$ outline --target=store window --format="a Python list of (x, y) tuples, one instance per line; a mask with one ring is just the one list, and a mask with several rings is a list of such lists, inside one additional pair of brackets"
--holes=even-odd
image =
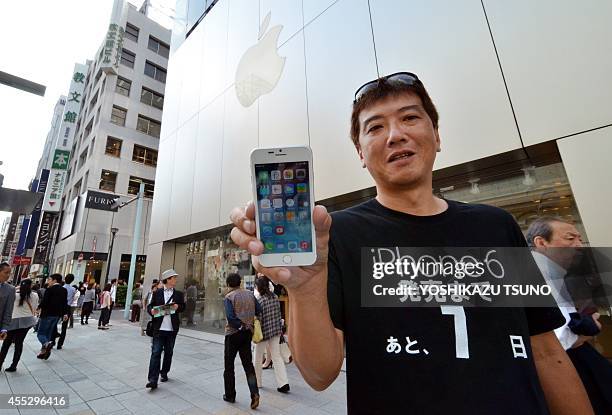
[(105, 150), (105, 154), (116, 157), (120, 157), (122, 144), (122, 140), (119, 139), (114, 137), (108, 136), (107, 139)]
[(139, 114), (137, 122), (137, 130), (154, 137), (159, 138), (161, 129), (161, 123), (157, 121)]
[(106, 170), (102, 170), (99, 185), (99, 189), (114, 192), (116, 184), (117, 178), (117, 172)]
[(136, 162), (142, 163), (147, 165), (155, 167), (157, 164), (157, 157), (158, 153), (157, 150), (152, 149), (138, 145), (134, 145), (133, 156), (132, 160)]
[(145, 184), (144, 189), (144, 196), (148, 198), (153, 198), (154, 192), (154, 188), (155, 182), (152, 180), (142, 178), (133, 176), (130, 176), (128, 187), (128, 194), (137, 195), (139, 191), (141, 181)]

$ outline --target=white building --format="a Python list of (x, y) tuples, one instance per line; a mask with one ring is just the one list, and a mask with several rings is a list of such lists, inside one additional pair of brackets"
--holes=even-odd
[(199, 290), (196, 321), (206, 330), (217, 330), (222, 323), (221, 295), (226, 271), (238, 269), (243, 274), (251, 273), (248, 259), (228, 239), (229, 211), (251, 199), (249, 154), (252, 148), (308, 144), (314, 152), (315, 197), (333, 211), (374, 196), (372, 177), (361, 167), (349, 134), (349, 118), (353, 94), (360, 85), (381, 75), (402, 71), (413, 71), (423, 80), (439, 110), (442, 148), (435, 166), (434, 191), (453, 199), (493, 204), (510, 210), (524, 229), (537, 215), (556, 214), (574, 220), (592, 245), (612, 245), (612, 217), (606, 212), (612, 201), (610, 159), (612, 152), (612, 52), (612, 4), (597, 1), (587, 8), (577, 2), (489, 1), (389, 2), (360, 0), (212, 1), (178, 0), (169, 69), (147, 261), (149, 273), (171, 267), (195, 282)]
[[(75, 274), (78, 282), (87, 275), (103, 282), (107, 273), (108, 257), (111, 241), (111, 228), (117, 228), (110, 260), (109, 279), (118, 277), (127, 280), (131, 250), (132, 237), (138, 238), (136, 279), (144, 276), (145, 252), (150, 222), (150, 209), (155, 188), (155, 177), (170, 40), (170, 31), (149, 18), (130, 4), (116, 0), (106, 39), (103, 40), (94, 60), (88, 62), (88, 70), (84, 78), (84, 91), (80, 98), (81, 106), (75, 122), (75, 133), (62, 201), (62, 219), (53, 253), (51, 269), (58, 272)], [(142, 233), (133, 235), (137, 203), (130, 204), (116, 212), (104, 210), (104, 205), (90, 206), (88, 200), (94, 197), (111, 199), (117, 195), (120, 201), (129, 201), (137, 196), (140, 181), (145, 182), (145, 196), (143, 210)]]
[(57, 138), (59, 134), (59, 131), (66, 102), (66, 96), (61, 96), (55, 104), (50, 128), (46, 138), (42, 155), (39, 161), (35, 177), (39, 178), (43, 169), (51, 170), (52, 162), (53, 150), (55, 147)]

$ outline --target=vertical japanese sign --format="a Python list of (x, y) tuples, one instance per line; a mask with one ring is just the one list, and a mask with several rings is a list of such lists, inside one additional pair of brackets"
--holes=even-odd
[(47, 261), (51, 242), (52, 239), (51, 230), (53, 219), (53, 214), (44, 211), (41, 222), (37, 240), (35, 249), (34, 253), (33, 264), (43, 264)]
[(66, 175), (66, 170), (56, 170), (52, 169), (50, 173), (49, 181), (43, 202), (42, 210), (46, 212), (59, 212), (61, 203), (61, 199), (65, 183)]
[(13, 245), (13, 241), (17, 227), (18, 222), (19, 218), (19, 214), (14, 212), (13, 211), (11, 218), (6, 236), (5, 242), (2, 253), (2, 257), (9, 257)]
[(109, 27), (106, 34), (105, 40), (102, 46), (102, 61), (99, 67), (107, 73), (118, 74), (118, 67), (121, 57), (125, 27), (127, 20), (127, 3), (122, 0), (115, 0), (111, 16)]
[[(40, 214), (42, 207), (43, 200), (42, 197), (35, 207), (32, 213), (27, 235), (26, 244), (26, 249), (33, 249), (35, 245), (36, 237), (40, 220)], [(41, 172), (40, 178), (35, 192), (45, 194), (49, 177), (49, 170), (43, 169)]]

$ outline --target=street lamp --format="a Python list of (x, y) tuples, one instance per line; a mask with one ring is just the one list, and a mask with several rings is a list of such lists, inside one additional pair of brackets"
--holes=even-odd
[(115, 237), (119, 229), (112, 226), (111, 231), (111, 235), (112, 233), (111, 239), (108, 256), (107, 267), (105, 279), (105, 284), (108, 282), (112, 253)]

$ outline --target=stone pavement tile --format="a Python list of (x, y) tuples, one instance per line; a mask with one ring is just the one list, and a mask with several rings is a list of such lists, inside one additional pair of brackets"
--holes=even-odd
[(20, 414), (25, 415), (56, 415), (57, 413), (55, 409), (51, 408), (47, 408), (43, 409), (20, 409)]
[(111, 395), (120, 393), (131, 390), (132, 388), (124, 383), (116, 379), (110, 379), (96, 382), (100, 387), (106, 391)]
[(97, 388), (98, 386), (96, 383), (88, 379), (84, 380), (81, 380), (73, 382), (68, 382), (68, 384), (71, 388), (77, 392), (81, 389), (86, 389)]
[(20, 415), (20, 414), (19, 410), (15, 408), (16, 409), (3, 409), (2, 411), (2, 415)]
[(106, 391), (105, 391), (96, 386), (96, 387), (89, 389), (80, 389), (75, 392), (80, 396), (82, 400), (88, 403), (90, 401), (110, 396)]
[[(302, 403), (297, 403), (289, 407), (284, 410), (287, 414), (296, 415), (329, 415), (329, 412), (324, 411), (320, 409), (311, 407), (306, 405)], [(338, 413), (337, 415), (346, 414), (346, 407), (343, 411)]]
[(196, 407), (192, 407), (192, 408), (185, 411), (181, 411), (176, 414), (180, 415), (211, 415), (211, 413), (202, 409), (203, 408)]
[(143, 396), (138, 396), (140, 397), (125, 400), (120, 403), (128, 410), (134, 414), (139, 415), (166, 415), (166, 412), (162, 408)]
[(296, 402), (292, 400), (290, 395), (284, 395), (278, 392), (274, 389), (268, 388), (264, 388), (260, 390), (261, 401), (266, 403), (266, 405), (271, 406), (277, 409), (284, 410), (291, 406), (295, 404)]
[(194, 406), (193, 404), (175, 395), (169, 396), (162, 399), (157, 400), (155, 403), (169, 413), (175, 413), (193, 408)]
[(222, 396), (213, 396), (206, 393), (201, 392), (191, 395), (183, 395), (182, 397), (197, 407), (214, 414), (224, 409), (230, 407), (231, 409), (231, 404), (227, 403), (222, 400)]
[(105, 397), (100, 399), (90, 400), (87, 402), (88, 406), (98, 415), (104, 415), (113, 413), (122, 410), (126, 409), (122, 404), (112, 397)]
[(96, 415), (90, 408), (87, 404), (80, 402), (82, 403), (73, 404), (71, 400), (69, 408), (60, 409), (56, 409), (57, 413), (61, 415)]
[(122, 393), (115, 395), (113, 395), (114, 398), (120, 402), (122, 402), (128, 400), (137, 398), (141, 395), (140, 391), (133, 390), (131, 391)]
[(68, 394), (70, 405), (84, 402), (77, 393), (68, 386), (65, 382), (56, 381), (54, 382), (44, 383), (40, 383), (41, 388), (45, 394)]
[[(76, 381), (88, 379), (88, 377), (80, 372), (79, 372), (67, 375), (61, 375), (62, 380), (65, 382), (74, 382)], [(43, 380), (38, 378), (37, 378), (39, 380)]]
[(320, 409), (330, 414), (335, 414), (333, 415), (344, 413), (346, 413), (346, 405), (337, 401), (330, 401), (330, 402), (320, 407)]

